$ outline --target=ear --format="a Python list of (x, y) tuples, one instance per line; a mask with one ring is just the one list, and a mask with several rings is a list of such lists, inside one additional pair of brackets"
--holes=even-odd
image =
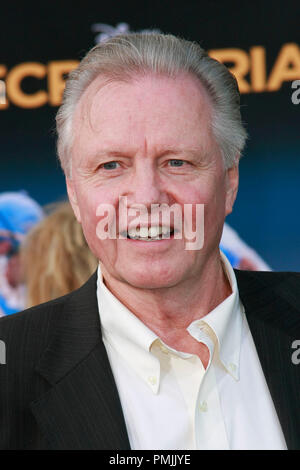
[(232, 212), (235, 200), (237, 195), (239, 182), (239, 172), (238, 163), (232, 167), (226, 170), (226, 202), (225, 206), (226, 216)]
[(74, 180), (70, 179), (71, 178), (66, 178), (66, 182), (68, 197), (76, 218), (79, 223), (81, 223), (80, 211), (79, 208), (77, 200), (76, 191), (74, 184)]

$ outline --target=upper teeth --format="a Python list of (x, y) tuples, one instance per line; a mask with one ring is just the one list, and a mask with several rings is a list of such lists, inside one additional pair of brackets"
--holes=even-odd
[(136, 227), (129, 229), (128, 234), (130, 238), (147, 239), (161, 239), (159, 238), (162, 234), (164, 237), (170, 234), (170, 228), (165, 226), (151, 226), (150, 228), (146, 227), (136, 228)]

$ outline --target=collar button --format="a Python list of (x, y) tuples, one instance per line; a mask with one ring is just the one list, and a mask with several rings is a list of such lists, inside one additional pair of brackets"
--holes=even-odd
[(154, 376), (149, 376), (148, 378), (148, 382), (152, 385), (156, 385), (157, 381), (157, 378)]

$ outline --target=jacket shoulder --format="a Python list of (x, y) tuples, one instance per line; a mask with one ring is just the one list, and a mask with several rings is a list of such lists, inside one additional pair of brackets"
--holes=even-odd
[(300, 272), (286, 271), (250, 271), (244, 270), (234, 269), (235, 273), (239, 279), (257, 279), (264, 282), (277, 281), (282, 281), (288, 279), (296, 279), (300, 280)]
[(31, 307), (19, 312), (10, 315), (4, 316), (0, 318), (0, 340), (4, 334), (4, 336), (11, 333), (15, 336), (19, 332), (24, 335), (28, 329), (39, 329), (39, 333), (47, 331), (44, 329), (53, 316), (59, 315), (71, 294), (66, 295), (66, 296), (58, 298), (54, 300)]
[(60, 332), (74, 327), (78, 322), (80, 329), (85, 321), (89, 324), (90, 320), (89, 315), (82, 315), (82, 312), (97, 311), (96, 286), (97, 276), (95, 272), (87, 282), (77, 289), (63, 296), (27, 309), (17, 313), (0, 318), (0, 339), (7, 347), (7, 354), (10, 358), (10, 362), (28, 363), (32, 362), (34, 356), (37, 357), (44, 351), (53, 335), (60, 336)]
[(0, 318), (0, 338), (2, 350), (5, 350), (5, 357), (0, 358), (0, 362), (6, 366), (0, 366), (0, 373), (9, 373), (16, 377), (29, 373), (34, 369), (39, 361), (41, 355), (47, 346), (59, 318), (70, 295), (68, 295), (27, 309), (17, 313)]
[(293, 296), (300, 297), (300, 272), (284, 272), (262, 271), (249, 271), (235, 270), (237, 280), (240, 291), (245, 293), (247, 292), (260, 291), (264, 290), (266, 293), (271, 291), (277, 295), (286, 297)]
[(300, 273), (296, 272), (267, 272), (245, 271), (234, 270), (235, 272), (238, 284), (239, 294), (249, 319), (254, 316), (261, 321), (267, 322), (271, 326), (282, 330), (289, 334), (300, 334)]

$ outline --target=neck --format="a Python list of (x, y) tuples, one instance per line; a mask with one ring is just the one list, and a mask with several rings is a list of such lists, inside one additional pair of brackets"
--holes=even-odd
[(133, 313), (147, 326), (154, 332), (164, 341), (171, 346), (175, 343), (178, 345), (178, 338), (185, 338), (187, 333), (186, 329), (190, 323), (205, 316), (231, 294), (231, 288), (223, 267), (220, 256), (218, 256), (213, 260), (206, 264), (201, 273), (197, 278), (187, 280), (178, 285), (166, 288), (156, 289), (140, 289), (118, 280), (110, 276), (108, 272), (101, 266), (104, 281), (109, 290)]

